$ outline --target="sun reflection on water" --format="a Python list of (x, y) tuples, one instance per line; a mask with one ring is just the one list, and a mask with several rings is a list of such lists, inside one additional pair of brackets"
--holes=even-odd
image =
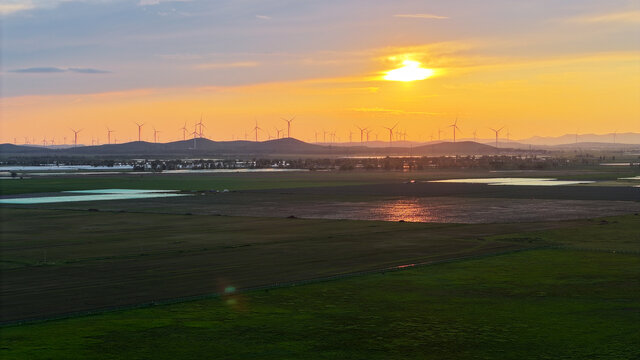
[(378, 207), (371, 209), (371, 215), (378, 219), (386, 221), (426, 222), (438, 222), (442, 217), (430, 206), (423, 201), (413, 198), (415, 199), (402, 199), (385, 202)]

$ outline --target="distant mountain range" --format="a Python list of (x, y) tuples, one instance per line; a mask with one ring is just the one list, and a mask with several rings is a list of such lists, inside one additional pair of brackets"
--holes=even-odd
[[(407, 156), (470, 155), (515, 154), (531, 151), (540, 152), (548, 151), (634, 149), (640, 149), (640, 145), (602, 142), (583, 142), (554, 145), (541, 145), (525, 142), (526, 140), (515, 142), (500, 141), (497, 148), (488, 140), (471, 141), (418, 143), (402, 141), (389, 143), (381, 142), (371, 142), (366, 144), (352, 143), (320, 144), (309, 144), (293, 138), (286, 138), (259, 142), (249, 141), (214, 141), (204, 138), (164, 143), (152, 143), (140, 141), (118, 144), (70, 147), (66, 148), (22, 145), (0, 144), (0, 154), (4, 156), (86, 156), (113, 157), (201, 157), (205, 156), (230, 157), (239, 155), (260, 157), (269, 156), (293, 157), (300, 156)], [(624, 139), (630, 139), (637, 134), (617, 134)], [(584, 135), (584, 139), (591, 139), (590, 135)], [(599, 137), (605, 135), (593, 135)]]
[[(637, 149), (640, 145), (640, 133), (619, 133), (615, 134), (611, 133), (609, 134), (578, 134), (577, 139), (575, 134), (568, 134), (556, 137), (536, 137), (514, 140), (508, 140), (504, 138), (500, 138), (498, 144), (498, 148), (533, 149), (551, 150), (572, 149), (627, 149), (632, 148)], [(391, 147), (412, 147), (449, 142), (449, 140), (441, 141), (439, 140), (426, 142), (406, 141), (392, 141)], [(376, 140), (362, 143), (358, 142), (338, 143), (334, 145), (343, 146), (348, 146), (389, 147), (389, 141), (382, 141)], [(495, 139), (482, 139), (462, 138), (458, 141), (470, 141), (490, 145), (495, 147)], [(321, 145), (330, 145), (327, 143), (318, 143)]]
[(235, 155), (272, 156), (346, 156), (425, 155), (472, 155), (506, 153), (516, 151), (512, 149), (498, 149), (489, 145), (466, 141), (453, 143), (447, 142), (410, 147), (377, 147), (324, 145), (310, 144), (291, 138), (287, 138), (260, 142), (242, 141), (231, 141), (217, 142), (202, 138), (166, 143), (131, 142), (129, 143), (92, 146), (83, 146), (61, 149), (54, 149), (24, 145), (0, 144), (0, 154), (7, 156), (89, 156), (112, 157), (211, 156), (230, 157)]

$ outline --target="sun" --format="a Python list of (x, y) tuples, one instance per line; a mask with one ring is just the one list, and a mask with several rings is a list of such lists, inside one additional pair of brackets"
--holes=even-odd
[(391, 81), (401, 81), (406, 82), (426, 79), (434, 75), (435, 71), (433, 69), (421, 68), (419, 61), (406, 60), (401, 64), (405, 65), (403, 67), (391, 70), (387, 72), (383, 79)]

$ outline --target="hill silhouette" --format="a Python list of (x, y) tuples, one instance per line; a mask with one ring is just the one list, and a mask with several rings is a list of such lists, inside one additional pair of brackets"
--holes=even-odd
[(89, 156), (112, 157), (149, 157), (154, 156), (173, 157), (196, 156), (234, 156), (238, 155), (253, 156), (384, 156), (388, 155), (401, 156), (411, 155), (418, 156), (463, 155), (485, 155), (514, 152), (514, 149), (497, 149), (492, 146), (471, 141), (451, 142), (443, 142), (412, 147), (383, 147), (324, 145), (311, 144), (292, 138), (286, 138), (259, 142), (249, 141), (214, 141), (204, 138), (195, 139), (165, 143), (153, 143), (138, 141), (120, 144), (89, 146), (83, 146), (61, 149), (4, 144), (0, 144), (0, 151), (3, 155), (28, 156), (40, 155), (45, 156)]

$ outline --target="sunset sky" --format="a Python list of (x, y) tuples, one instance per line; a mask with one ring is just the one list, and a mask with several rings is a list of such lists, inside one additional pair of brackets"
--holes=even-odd
[[(152, 140), (155, 126), (162, 142), (181, 139), (184, 122), (190, 130), (203, 114), (206, 136), (214, 140), (244, 139), (258, 121), (261, 141), (277, 134), (275, 128), (287, 129), (281, 117), (295, 116), (291, 136), (313, 142), (316, 134), (335, 131), (340, 141), (360, 140), (356, 125), (372, 128), (371, 138), (385, 139), (384, 126), (394, 126), (407, 132), (407, 140), (428, 141), (443, 128), (442, 139), (451, 139), (452, 133), (444, 128), (458, 118), (463, 137), (492, 138), (490, 127), (507, 127), (512, 139), (580, 133), (640, 132), (640, 1), (595, 0), (475, 1), (283, 1), (56, 0), (1, 0), (2, 45), (2, 86), (0, 142), (50, 141), (71, 143), (73, 136), (70, 128), (82, 128), (79, 143), (107, 142), (106, 126), (111, 128), (119, 142), (137, 140), (136, 122), (144, 123), (143, 140)], [(383, 79), (389, 71), (408, 65), (426, 77), (418, 81), (392, 81)]]

